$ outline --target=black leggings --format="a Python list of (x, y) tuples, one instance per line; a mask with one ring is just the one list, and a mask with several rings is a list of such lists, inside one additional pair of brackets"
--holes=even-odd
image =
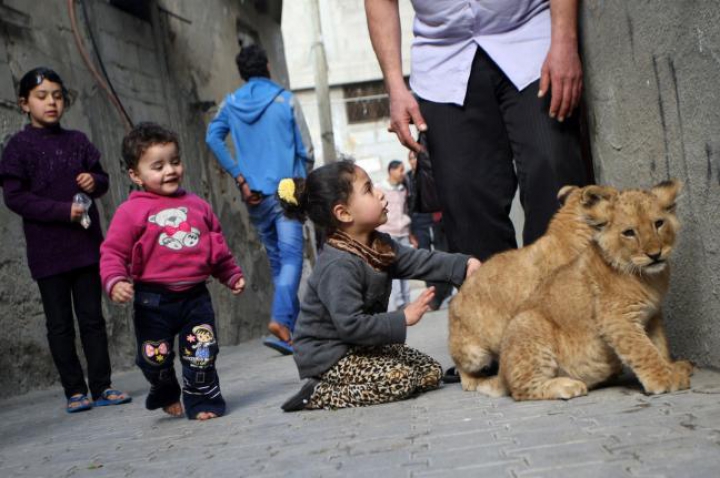
[(87, 394), (88, 390), (75, 346), (75, 330), (73, 318), (73, 308), (77, 318), (81, 341), (87, 362), (89, 388), (94, 399), (100, 398), (101, 393), (111, 385), (111, 371), (105, 322), (102, 314), (101, 301), (102, 289), (98, 265), (93, 265), (37, 280), (46, 317), (47, 335), (52, 357), (59, 374), (66, 397), (78, 394)]

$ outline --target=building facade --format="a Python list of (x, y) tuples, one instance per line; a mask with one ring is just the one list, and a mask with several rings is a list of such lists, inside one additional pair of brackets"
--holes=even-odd
[[(387, 163), (393, 159), (407, 160), (407, 151), (387, 129), (389, 125), (389, 104), (380, 69), (369, 38), (363, 0), (318, 0), (322, 26), (323, 40), (327, 58), (333, 128), (338, 156), (351, 156), (377, 180), (385, 177)], [(313, 48), (314, 37), (310, 5), (310, 0), (295, 0), (284, 4), (282, 28), (291, 87), (301, 104), (313, 138), (320, 138), (320, 131), (317, 102), (314, 88), (315, 82)], [(407, 77), (410, 73), (410, 47), (412, 40), (412, 28), (413, 12), (410, 2), (402, 1), (400, 7), (403, 36), (402, 43), (403, 71)], [(322, 145), (320, 141), (315, 141), (318, 158), (322, 158)]]

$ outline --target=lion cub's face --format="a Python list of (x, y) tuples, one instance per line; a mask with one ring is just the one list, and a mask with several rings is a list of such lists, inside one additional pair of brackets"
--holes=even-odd
[(596, 239), (606, 258), (614, 267), (628, 273), (654, 274), (663, 271), (667, 265), (667, 260), (673, 248), (679, 224), (675, 212), (675, 201), (681, 185), (676, 181), (666, 181), (648, 190), (630, 190), (619, 193), (614, 199), (608, 211), (607, 222), (601, 227)]

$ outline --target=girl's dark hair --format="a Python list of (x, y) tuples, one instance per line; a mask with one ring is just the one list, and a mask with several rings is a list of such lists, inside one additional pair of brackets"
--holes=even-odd
[(327, 232), (331, 232), (338, 228), (339, 224), (332, 211), (337, 204), (347, 204), (353, 189), (353, 181), (355, 177), (355, 166), (352, 160), (344, 160), (328, 164), (312, 171), (306, 179), (294, 177), (295, 189), (294, 197), (297, 204), (293, 204), (280, 198), (280, 202), (287, 217), (304, 221), (307, 217), (318, 227), (323, 229)]
[(52, 69), (45, 67), (37, 67), (27, 72), (20, 80), (18, 91), (18, 97), (26, 99), (29, 97), (30, 92), (38, 86), (45, 80), (58, 84), (61, 88), (66, 107), (69, 107), (72, 101), (71, 100), (69, 92), (66, 88), (60, 76)]
[(176, 145), (179, 154), (180, 147), (177, 135), (173, 132), (157, 124), (149, 122), (143, 122), (136, 125), (124, 138), (122, 144), (122, 155), (126, 168), (136, 170), (141, 157), (150, 147), (155, 145), (172, 143)]
[(268, 68), (268, 60), (266, 52), (259, 45), (251, 45), (242, 48), (240, 52), (236, 57), (236, 63), (240, 76), (246, 81), (253, 77), (262, 77), (269, 78), (270, 74)]

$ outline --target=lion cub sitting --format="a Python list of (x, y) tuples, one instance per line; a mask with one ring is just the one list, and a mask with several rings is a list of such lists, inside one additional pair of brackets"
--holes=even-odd
[(623, 364), (630, 366), (648, 394), (657, 394), (689, 388), (692, 365), (686, 361), (672, 362), (669, 353), (660, 308), (669, 280), (668, 258), (673, 248), (679, 224), (675, 214), (675, 200), (680, 186), (678, 182), (666, 181), (649, 190), (630, 190), (621, 192), (612, 202), (604, 219), (595, 225), (598, 229), (592, 244), (574, 262), (563, 268), (541, 286), (507, 327), (502, 342), (499, 378), (486, 382), (480, 391), (493, 395), (509, 392), (517, 400), (550, 399), (568, 399), (587, 394), (588, 389), (619, 373)]
[(502, 336), (506, 326), (522, 304), (533, 292), (544, 279), (550, 276), (559, 268), (575, 259), (590, 243), (594, 230), (588, 222), (593, 222), (595, 217), (604, 215), (608, 204), (618, 192), (613, 188), (593, 185), (582, 188), (567, 185), (561, 189), (557, 197), (563, 205), (552, 219), (545, 234), (534, 243), (521, 249), (509, 251), (493, 256), (474, 274), (465, 283), (451, 303), (449, 313), (449, 351), (459, 373), (464, 390), (474, 390), (487, 379), (480, 376), (482, 369), (490, 365), (499, 353)]

